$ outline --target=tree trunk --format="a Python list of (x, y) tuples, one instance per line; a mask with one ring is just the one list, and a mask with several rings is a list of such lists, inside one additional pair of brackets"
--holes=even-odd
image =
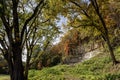
[(10, 61), (7, 60), (9, 66), (7, 67), (9, 67), (10, 79), (13, 80), (24, 80), (24, 69), (22, 63), (22, 59), (20, 58), (21, 57), (16, 55), (15, 59), (14, 60), (10, 59), (8, 60)]
[(25, 67), (25, 80), (28, 80), (28, 76), (29, 66), (30, 68), (29, 64), (30, 60), (30, 56), (29, 58), (27, 54), (27, 59)]
[(106, 37), (106, 42), (111, 56), (113, 63), (114, 64), (120, 63), (116, 60), (114, 53), (112, 46), (111, 47), (110, 41), (107, 35)]
[[(22, 64), (22, 60), (21, 57), (17, 56), (16, 55), (16, 59), (14, 61), (14, 67), (13, 65), (14, 69), (13, 74), (13, 79), (11, 80), (24, 80), (24, 69)], [(18, 55), (19, 55), (19, 54), (18, 53)]]
[(13, 79), (13, 65), (12, 60), (9, 59), (8, 64), (9, 72), (11, 80)]
[(26, 66), (25, 73), (25, 80), (28, 80), (28, 72), (29, 68), (27, 67)]
[[(17, 44), (12, 47), (12, 51), (8, 53), (8, 55), (9, 56), (7, 61), (9, 66), (10, 78), (11, 78), (11, 80), (26, 80), (24, 79), (24, 68), (22, 63), (22, 49), (20, 48), (20, 46), (18, 46), (18, 44)], [(13, 55), (12, 56), (10, 54), (12, 53)], [(10, 55), (10, 56), (9, 55)]]

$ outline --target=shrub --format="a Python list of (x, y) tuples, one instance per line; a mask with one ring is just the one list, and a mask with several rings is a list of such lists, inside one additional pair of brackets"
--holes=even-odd
[(105, 74), (105, 79), (108, 80), (120, 80), (120, 74), (107, 74), (106, 76)]

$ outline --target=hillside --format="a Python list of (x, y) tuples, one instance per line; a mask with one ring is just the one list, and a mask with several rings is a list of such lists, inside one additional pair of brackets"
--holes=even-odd
[[(29, 73), (29, 80), (120, 80), (120, 64), (114, 65), (113, 65), (110, 57), (108, 52), (106, 51), (103, 52), (94, 57), (89, 60), (87, 60), (81, 63), (79, 63), (72, 65), (58, 65), (53, 67), (47, 68), (45, 68), (39, 71), (40, 70), (30, 70)], [(120, 60), (120, 47), (115, 49), (115, 53), (117, 60)]]

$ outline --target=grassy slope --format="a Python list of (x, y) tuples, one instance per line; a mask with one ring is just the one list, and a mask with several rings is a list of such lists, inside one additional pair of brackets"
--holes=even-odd
[[(29, 80), (120, 80), (120, 64), (114, 65), (113, 67), (112, 63), (111, 58), (110, 58), (108, 53), (106, 52), (102, 53), (101, 53), (95, 57), (89, 60), (82, 63), (77, 64), (73, 65), (58, 65), (54, 67), (49, 68), (45, 68), (40, 71), (38, 70), (30, 70), (29, 75)], [(120, 61), (120, 48), (117, 48), (115, 51), (116, 58)]]

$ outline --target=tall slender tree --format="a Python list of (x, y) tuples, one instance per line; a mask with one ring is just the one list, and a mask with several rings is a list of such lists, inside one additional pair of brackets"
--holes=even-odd
[(113, 49), (110, 42), (108, 31), (106, 24), (103, 17), (102, 16), (100, 12), (100, 9), (96, 0), (90, 0), (90, 1), (92, 5), (95, 10), (97, 16), (98, 16), (101, 23), (103, 27), (104, 31), (104, 33), (102, 33), (102, 35), (106, 42), (108, 46), (108, 48), (110, 52), (111, 58), (112, 58), (113, 64), (117, 64), (118, 62), (115, 57)]
[[(67, 15), (69, 22), (70, 26), (77, 27), (77, 28), (82, 26), (83, 27), (87, 27), (92, 28), (92, 27), (96, 28), (101, 35), (104, 40), (108, 46), (109, 51), (113, 62), (113, 64), (119, 63), (118, 62), (115, 57), (113, 49), (110, 42), (109, 33), (108, 26), (106, 25), (108, 25), (105, 21), (106, 18), (105, 17), (108, 10), (106, 11), (102, 9), (106, 6), (107, 6), (109, 5), (105, 5), (109, 2), (105, 0), (106, 1), (102, 0), (104, 1), (102, 2), (98, 0), (74, 0), (76, 1), (70, 0), (66, 0), (67, 5), (64, 6), (64, 8), (66, 8), (67, 13), (68, 11)], [(110, 22), (109, 24), (111, 24)]]

